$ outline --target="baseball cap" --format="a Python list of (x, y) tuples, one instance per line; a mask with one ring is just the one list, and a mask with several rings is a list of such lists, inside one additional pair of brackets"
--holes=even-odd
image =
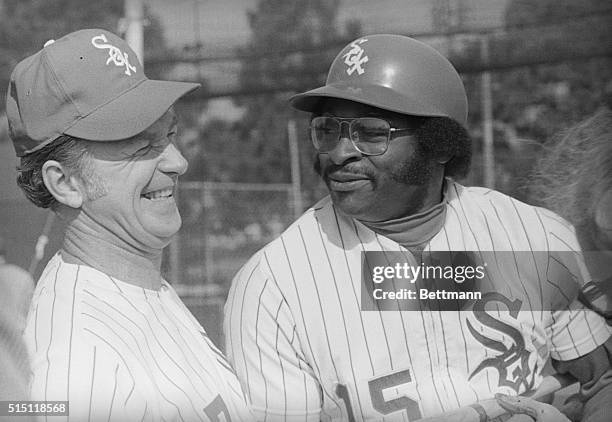
[(7, 96), (6, 112), (9, 124), (9, 133), (18, 157), (37, 151), (60, 136), (65, 135), (92, 141), (114, 141), (129, 138), (145, 130), (157, 120), (182, 96), (199, 87), (198, 83), (152, 80), (147, 78), (136, 55), (126, 42), (116, 35), (101, 29), (84, 29), (69, 34), (55, 41), (48, 41), (42, 50), (18, 63), (11, 75)]

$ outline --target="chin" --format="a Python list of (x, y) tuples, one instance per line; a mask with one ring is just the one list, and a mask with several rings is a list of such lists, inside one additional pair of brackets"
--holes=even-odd
[(178, 232), (181, 226), (181, 219), (179, 218), (173, 221), (163, 223), (159, 223), (155, 225), (152, 225), (152, 229), (148, 231), (153, 236), (163, 242), (165, 247), (172, 239)]
[(366, 220), (368, 215), (369, 207), (365, 206), (362, 201), (350, 194), (332, 192), (331, 196), (334, 206), (347, 216), (361, 220)]

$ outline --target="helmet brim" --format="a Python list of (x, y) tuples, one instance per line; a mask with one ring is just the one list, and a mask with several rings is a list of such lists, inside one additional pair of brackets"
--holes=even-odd
[(391, 89), (380, 85), (364, 84), (357, 86), (352, 84), (340, 83), (333, 83), (309, 91), (292, 96), (289, 100), (291, 106), (298, 110), (309, 112), (314, 112), (318, 111), (322, 101), (327, 98), (335, 98), (352, 101), (390, 111), (408, 115), (432, 117), (451, 117), (445, 113), (433, 106), (420, 102), (414, 98), (408, 96), (402, 95)]

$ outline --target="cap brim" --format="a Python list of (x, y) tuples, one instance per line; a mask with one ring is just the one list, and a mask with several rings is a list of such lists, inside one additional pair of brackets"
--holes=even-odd
[(322, 100), (329, 98), (335, 98), (348, 100), (391, 111), (404, 114), (419, 116), (447, 116), (447, 115), (431, 105), (421, 103), (413, 98), (400, 94), (389, 88), (379, 85), (366, 84), (357, 86), (343, 83), (334, 83), (299, 94), (294, 95), (289, 100), (291, 106), (299, 110), (309, 112), (317, 112)]
[(168, 81), (151, 80), (147, 79), (142, 82), (120, 96), (82, 118), (63, 132), (67, 135), (87, 140), (98, 141), (114, 141), (129, 138), (142, 132), (154, 123), (180, 98), (186, 94), (198, 88), (200, 84), (195, 83)]

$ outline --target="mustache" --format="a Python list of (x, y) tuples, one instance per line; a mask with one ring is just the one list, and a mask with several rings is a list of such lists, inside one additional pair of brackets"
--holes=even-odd
[(320, 160), (316, 159), (313, 166), (317, 174), (323, 178), (323, 180), (328, 180), (331, 175), (338, 174), (348, 174), (357, 176), (361, 176), (365, 178), (374, 179), (374, 176), (370, 170), (359, 165), (355, 163), (351, 162), (344, 164), (339, 165), (333, 164), (329, 164), (323, 169), (321, 165)]

